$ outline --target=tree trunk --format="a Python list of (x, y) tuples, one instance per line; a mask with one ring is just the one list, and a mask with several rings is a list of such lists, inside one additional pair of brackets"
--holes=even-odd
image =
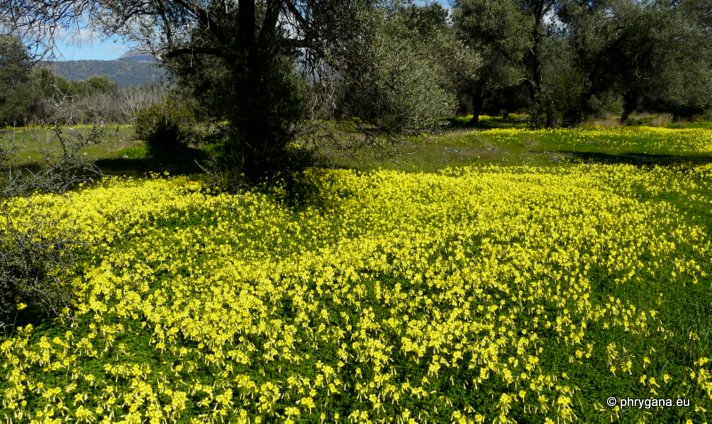
[(477, 126), (479, 123), (479, 118), (482, 112), (484, 100), (480, 94), (474, 94), (472, 97), (473, 116), (469, 123), (470, 126)]
[(285, 76), (281, 71), (275, 35), (276, 19), (269, 13), (258, 32), (255, 0), (239, 0), (239, 46), (245, 58), (244, 67), (238, 62), (233, 70), (235, 88), (234, 92), (241, 97), (235, 100), (231, 119), (235, 137), (231, 142), (231, 160), (241, 165), (245, 176), (250, 180), (256, 181), (276, 175), (285, 164), (284, 157), (290, 130), (283, 125), (280, 108), (282, 103), (287, 101), (276, 97), (278, 93), (287, 92)]
[[(546, 107), (542, 103), (543, 80), (542, 47), (544, 36), (544, 18), (551, 8), (553, 3), (552, 0), (531, 0), (523, 2), (533, 18), (533, 26), (531, 29), (531, 45), (528, 57), (525, 62), (527, 67), (528, 77), (526, 84), (528, 89), (533, 110), (539, 113)], [(540, 116), (533, 118), (536, 127), (542, 124)]]
[(538, 15), (535, 20), (535, 25), (533, 31), (533, 42), (532, 69), (532, 77), (533, 81), (531, 94), (533, 102), (536, 102), (542, 91), (542, 84), (543, 76), (541, 58), (541, 54), (542, 34), (541, 27), (542, 23)]
[(623, 100), (623, 111), (620, 118), (620, 123), (625, 124), (628, 119), (633, 112), (637, 109), (639, 98), (639, 93), (635, 90), (631, 90), (624, 95)]

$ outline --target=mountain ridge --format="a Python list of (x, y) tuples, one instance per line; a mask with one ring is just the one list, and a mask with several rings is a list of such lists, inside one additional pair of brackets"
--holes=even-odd
[(55, 73), (71, 81), (85, 80), (97, 76), (105, 76), (113, 81), (120, 87), (139, 86), (160, 83), (166, 75), (166, 71), (159, 66), (154, 56), (141, 52), (132, 51), (115, 60), (79, 60), (46, 62), (41, 65), (47, 67)]

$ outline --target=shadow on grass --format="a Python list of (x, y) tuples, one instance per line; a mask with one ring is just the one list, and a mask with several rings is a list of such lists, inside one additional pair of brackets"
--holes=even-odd
[(652, 154), (636, 153), (628, 153), (614, 154), (595, 152), (561, 151), (554, 151), (557, 153), (564, 154), (571, 158), (579, 160), (585, 163), (616, 164), (628, 164), (638, 166), (664, 166), (687, 165), (694, 166), (712, 163), (712, 155), (707, 154), (687, 155)]
[(172, 154), (168, 154), (157, 157), (132, 158), (101, 159), (96, 161), (96, 165), (107, 175), (123, 175), (140, 176), (150, 172), (168, 172), (172, 175), (184, 175), (203, 172), (196, 162), (200, 162), (208, 159), (208, 154), (202, 150), (191, 148), (186, 148)]
[(22, 173), (27, 172), (36, 173), (40, 171), (45, 166), (41, 162), (37, 161), (31, 161), (33, 162), (28, 162), (16, 165), (14, 165), (7, 167), (14, 171)]
[(494, 117), (483, 115), (476, 124), (471, 121), (471, 117), (457, 117), (448, 119), (449, 127), (452, 129), (474, 129), (485, 130), (503, 128), (527, 128), (527, 121), (519, 116), (511, 115), (505, 118), (505, 117), (498, 116)]

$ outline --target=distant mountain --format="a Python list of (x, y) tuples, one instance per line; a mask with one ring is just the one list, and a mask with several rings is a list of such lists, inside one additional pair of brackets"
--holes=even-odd
[(139, 49), (134, 49), (136, 50), (131, 50), (121, 56), (119, 60), (127, 60), (132, 62), (141, 63), (157, 63), (157, 59), (151, 54)]
[(44, 63), (47, 67), (57, 74), (71, 80), (84, 80), (96, 76), (105, 76), (114, 81), (121, 87), (145, 85), (154, 82), (160, 82), (166, 72), (158, 66), (156, 59), (152, 56), (144, 53), (130, 52), (120, 59), (107, 61), (93, 60), (61, 61)]

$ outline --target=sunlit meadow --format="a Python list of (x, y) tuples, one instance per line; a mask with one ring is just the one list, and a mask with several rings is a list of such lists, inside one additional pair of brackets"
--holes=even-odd
[[(12, 422), (399, 422), (707, 422), (712, 416), (712, 165), (643, 167), (620, 164), (572, 164), (546, 167), (496, 165), (451, 167), (434, 172), (310, 170), (305, 178), (312, 190), (301, 206), (289, 206), (280, 187), (235, 194), (215, 193), (198, 177), (113, 178), (62, 196), (42, 195), (11, 200), (0, 223), (75, 236), (85, 260), (71, 272), (78, 300), (66, 317), (36, 327), (26, 325), (0, 337), (0, 417)], [(672, 137), (651, 142), (652, 151), (712, 152), (712, 142), (701, 130), (696, 137)], [(662, 404), (621, 408), (621, 398), (653, 399)], [(495, 130), (504, 144), (524, 130)], [(665, 399), (685, 401), (684, 406), (664, 406)], [(616, 397), (617, 406), (608, 406), (608, 397)], [(582, 132), (581, 143), (593, 142)]]

